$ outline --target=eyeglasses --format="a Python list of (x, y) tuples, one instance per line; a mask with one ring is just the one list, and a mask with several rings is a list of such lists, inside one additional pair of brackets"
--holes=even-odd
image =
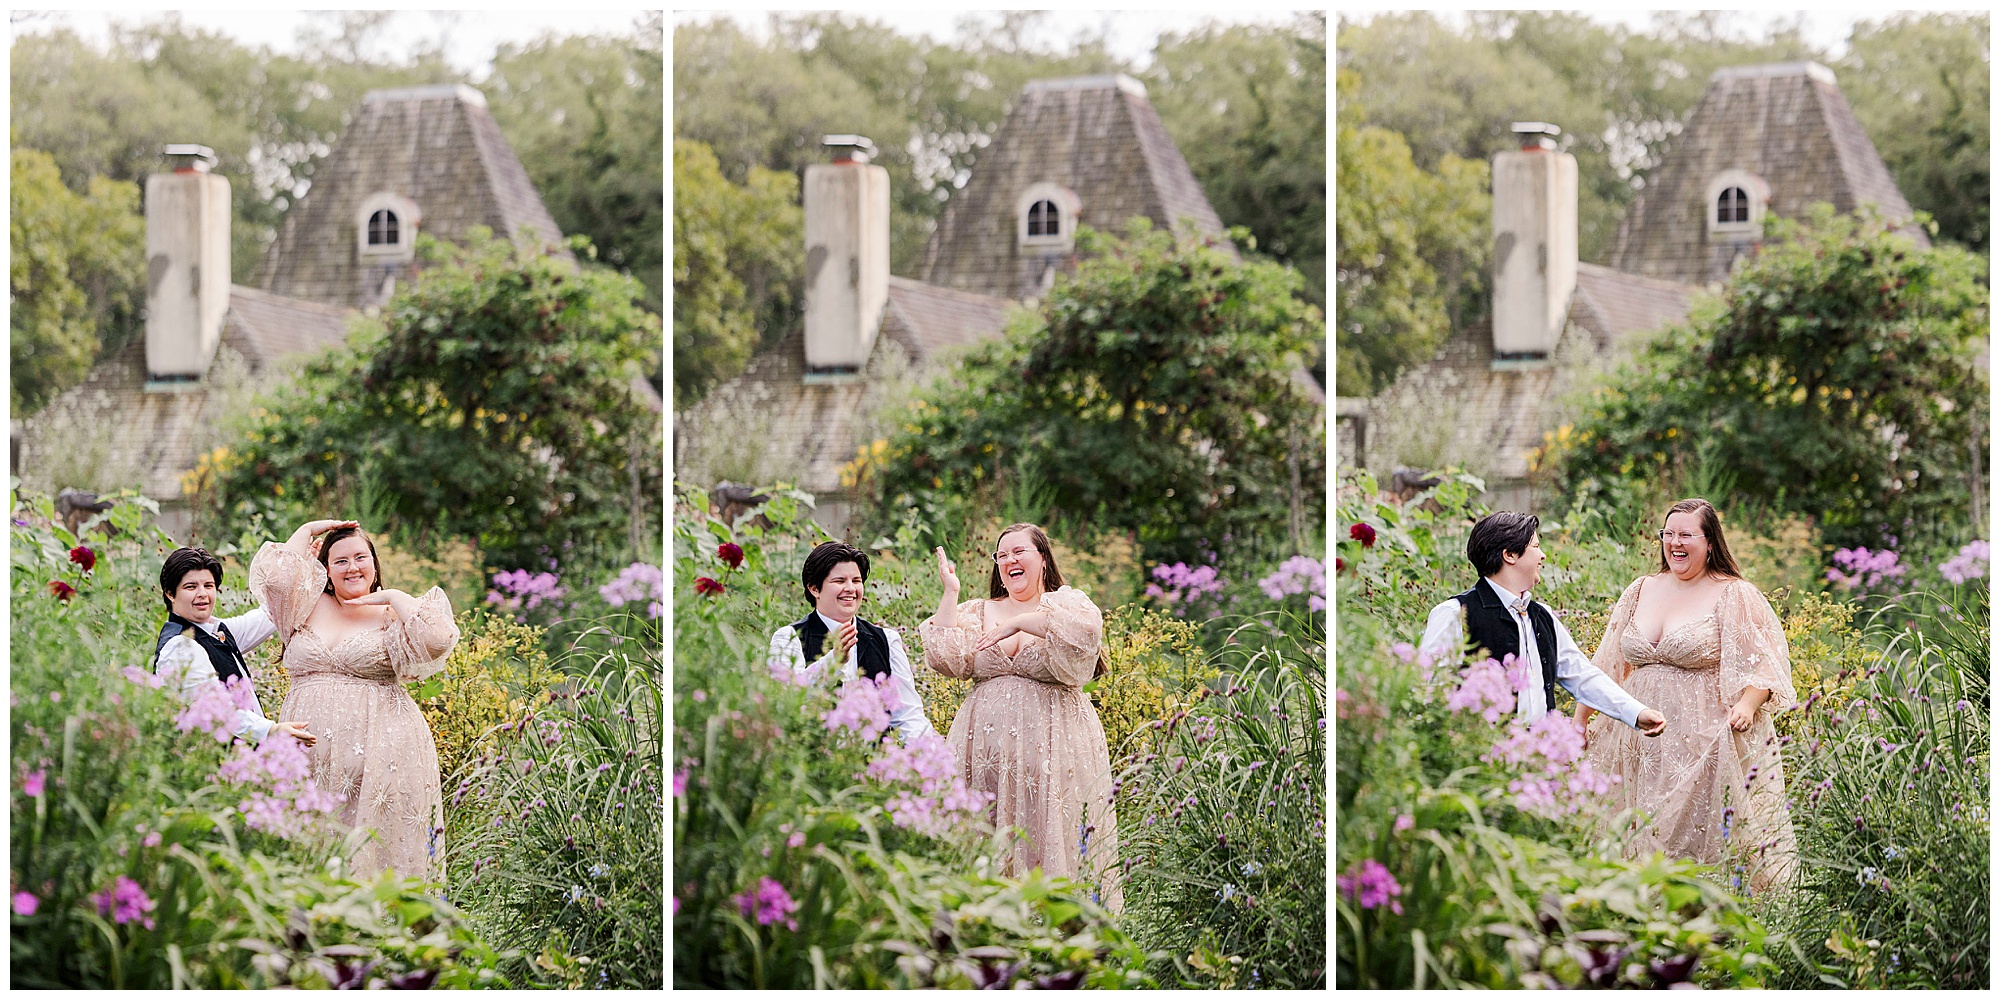
[(1657, 533), (1662, 542), (1671, 541), (1684, 545), (1693, 540), (1705, 537), (1701, 534), (1694, 534), (1683, 532), (1673, 533), (1663, 529)]
[(1014, 560), (1019, 561), (1028, 553), (1035, 550), (1029, 547), (1018, 547), (1008, 552), (996, 552), (993, 557), (996, 564), (1004, 561), (1006, 558), (1011, 556)]

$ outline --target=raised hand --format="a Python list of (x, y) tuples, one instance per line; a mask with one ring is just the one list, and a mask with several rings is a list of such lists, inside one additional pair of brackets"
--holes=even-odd
[(947, 556), (944, 549), (940, 546), (935, 550), (940, 576), (945, 592), (955, 598), (960, 591), (960, 582), (955, 571), (955, 565)]
[(352, 520), (332, 519), (324, 519), (307, 522), (299, 527), (287, 542), (287, 546), (298, 552), (316, 555), (321, 540), (319, 536), (336, 529), (350, 527), (358, 527), (358, 522)]

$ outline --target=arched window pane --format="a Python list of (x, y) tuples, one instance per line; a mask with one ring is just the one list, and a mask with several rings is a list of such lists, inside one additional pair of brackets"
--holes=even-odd
[(379, 209), (371, 215), (368, 225), (368, 242), (369, 246), (397, 245), (399, 241), (399, 225), (395, 213), (387, 209)]
[(1725, 188), (1718, 198), (1716, 221), (1721, 224), (1738, 223), (1746, 223), (1750, 221), (1750, 206), (1746, 191), (1739, 187)]
[(1060, 216), (1057, 207), (1052, 201), (1042, 200), (1034, 203), (1030, 208), (1028, 215), (1028, 227), (1027, 232), (1029, 236), (1060, 236)]

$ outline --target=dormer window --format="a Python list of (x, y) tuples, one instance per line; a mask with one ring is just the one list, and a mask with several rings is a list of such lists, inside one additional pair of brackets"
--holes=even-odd
[(370, 248), (399, 245), (399, 221), (395, 212), (384, 207), (371, 214), (367, 226), (367, 241)]
[(357, 207), (355, 217), (358, 254), (363, 261), (373, 263), (404, 263), (414, 260), (414, 245), (422, 220), (417, 206), (410, 199), (391, 191), (379, 191), (363, 199)]
[(1054, 201), (1044, 199), (1037, 201), (1029, 209), (1027, 236), (1060, 236), (1062, 232), (1060, 211)]
[(1074, 191), (1049, 182), (1040, 182), (1031, 185), (1016, 199), (1017, 241), (1022, 250), (1043, 254), (1065, 254), (1073, 247), (1075, 229), (1080, 217), (1081, 201)]
[(1749, 197), (1741, 187), (1732, 186), (1725, 189), (1718, 200), (1716, 224), (1742, 223), (1749, 221), (1750, 209)]
[(1708, 185), (1705, 212), (1708, 236), (1712, 241), (1728, 243), (1752, 242), (1761, 237), (1763, 217), (1769, 198), (1769, 188), (1762, 178), (1743, 170), (1733, 169), (1720, 172)]

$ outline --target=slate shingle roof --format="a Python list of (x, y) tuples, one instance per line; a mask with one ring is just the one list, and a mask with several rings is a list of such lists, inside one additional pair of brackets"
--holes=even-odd
[[(1912, 212), (1828, 69), (1811, 63), (1788, 63), (1720, 69), (1647, 186), (1627, 210), (1610, 263), (1617, 270), (1701, 285), (1725, 279), (1734, 260), (1756, 244), (1710, 240), (1707, 233), (1708, 187), (1724, 170), (1743, 170), (1762, 178), (1769, 186), (1768, 210), (1787, 218), (1803, 217), (1811, 204), (1825, 201), (1844, 214), (1871, 203), (1890, 219), (1910, 219)], [(1928, 238), (1912, 225), (1903, 231), (1928, 247)]]
[(1204, 234), (1222, 234), (1222, 224), (1137, 81), (1119, 75), (1034, 81), (1025, 87), (962, 191), (951, 199), (925, 250), (917, 277), (929, 283), (1017, 300), (1039, 294), (1043, 275), (1050, 266), (1068, 266), (1063, 254), (1018, 246), (1017, 200), (1033, 183), (1048, 182), (1073, 190), (1081, 201), (1081, 222), (1102, 230), (1121, 231), (1129, 218), (1142, 215), (1164, 230), (1186, 217)]
[(357, 251), (360, 203), (377, 192), (394, 192), (416, 203), (422, 230), (448, 242), (463, 243), (474, 226), (485, 226), (498, 236), (518, 239), (531, 228), (541, 242), (558, 242), (563, 237), (486, 108), (484, 97), (470, 87), (455, 85), (371, 91), (366, 97), (332, 152), (316, 170), (308, 193), (287, 215), (279, 235), (262, 260), (254, 284), (280, 294), (359, 307), (378, 304), (385, 277), (407, 274), (410, 264), (360, 261)]

